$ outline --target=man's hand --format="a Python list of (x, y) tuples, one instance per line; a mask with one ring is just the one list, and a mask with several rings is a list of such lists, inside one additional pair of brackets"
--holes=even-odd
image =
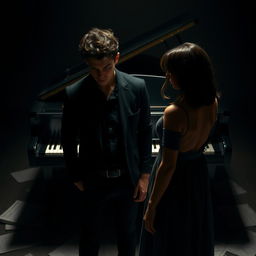
[(84, 191), (84, 185), (83, 181), (77, 181), (79, 182), (74, 182), (74, 184), (80, 191)]
[(133, 197), (135, 202), (142, 202), (146, 199), (148, 187), (150, 174), (142, 174), (135, 189)]

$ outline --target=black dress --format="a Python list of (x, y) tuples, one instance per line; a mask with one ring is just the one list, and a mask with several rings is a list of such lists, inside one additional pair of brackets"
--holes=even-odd
[[(176, 168), (170, 183), (159, 203), (156, 210), (156, 216), (154, 225), (157, 230), (153, 236), (143, 228), (141, 239), (140, 256), (214, 256), (213, 233), (213, 223), (210, 188), (207, 165), (206, 161), (201, 151), (191, 152), (179, 153)], [(161, 147), (153, 168), (153, 173), (150, 189), (151, 191), (154, 180), (154, 174), (158, 167), (161, 160)], [(158, 136), (162, 145), (163, 127), (163, 121), (161, 117), (156, 126)]]

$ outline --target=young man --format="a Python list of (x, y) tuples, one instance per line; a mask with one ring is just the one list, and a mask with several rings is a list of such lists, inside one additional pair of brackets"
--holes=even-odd
[(94, 28), (83, 36), (79, 45), (82, 56), (90, 68), (89, 75), (78, 82), (66, 88), (66, 99), (64, 104), (62, 126), (62, 140), (65, 162), (71, 178), (76, 187), (83, 193), (84, 203), (83, 225), (79, 247), (79, 256), (94, 256), (98, 255), (102, 231), (100, 222), (106, 211), (106, 206), (111, 207), (116, 214), (115, 218), (117, 234), (117, 244), (119, 256), (134, 256), (137, 238), (136, 229), (136, 222), (139, 202), (143, 202), (146, 196), (151, 168), (150, 164), (151, 154), (151, 126), (149, 98), (144, 80), (133, 77), (116, 69), (120, 54), (118, 50), (119, 43), (111, 30)]

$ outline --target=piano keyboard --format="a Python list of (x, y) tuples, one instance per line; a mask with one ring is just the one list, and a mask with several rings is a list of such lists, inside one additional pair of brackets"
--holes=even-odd
[[(57, 156), (61, 155), (59, 156), (63, 155), (63, 149), (61, 145), (60, 144), (52, 145), (48, 144), (45, 151), (45, 155), (50, 155), (48, 156), (53, 155), (55, 156), (59, 155)], [(77, 152), (79, 152), (79, 145), (77, 145)]]
[(63, 154), (63, 150), (61, 145), (60, 144), (56, 145), (50, 145), (48, 144), (46, 148), (45, 153), (46, 155), (57, 154)]
[[(61, 145), (60, 144), (52, 145), (48, 144), (46, 148), (45, 153), (46, 156), (62, 156), (63, 154), (63, 149)], [(205, 148), (203, 153), (206, 155), (210, 155), (215, 153), (215, 151), (212, 144), (210, 143), (208, 143)], [(159, 152), (160, 146), (158, 142), (153, 141), (152, 148), (152, 156), (155, 156)], [(79, 153), (79, 145), (77, 145), (77, 150)]]

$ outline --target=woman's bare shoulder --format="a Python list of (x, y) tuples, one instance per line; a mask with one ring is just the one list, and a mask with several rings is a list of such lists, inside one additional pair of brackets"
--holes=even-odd
[(182, 132), (186, 126), (187, 124), (187, 117), (185, 112), (183, 108), (176, 104), (172, 104), (167, 107), (166, 108), (164, 112), (164, 127), (171, 130), (178, 131)]

